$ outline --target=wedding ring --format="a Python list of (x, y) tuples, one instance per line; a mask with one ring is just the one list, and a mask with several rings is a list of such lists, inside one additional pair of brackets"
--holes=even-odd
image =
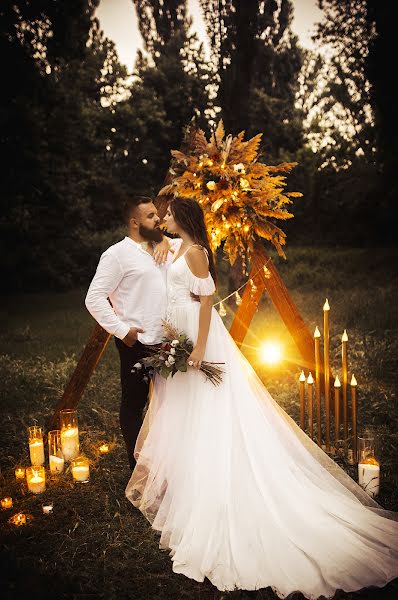
[(193, 366), (193, 361), (190, 360), (188, 363), (189, 366)]

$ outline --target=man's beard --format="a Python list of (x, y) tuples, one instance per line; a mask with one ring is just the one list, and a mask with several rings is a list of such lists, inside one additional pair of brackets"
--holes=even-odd
[(163, 238), (163, 234), (162, 230), (158, 227), (152, 229), (148, 228), (141, 224), (139, 226), (139, 232), (142, 237), (150, 241), (161, 242)]

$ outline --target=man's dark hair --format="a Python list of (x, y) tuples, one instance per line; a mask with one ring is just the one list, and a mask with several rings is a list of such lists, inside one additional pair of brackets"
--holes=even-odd
[(149, 203), (154, 201), (150, 196), (138, 195), (140, 196), (132, 196), (125, 199), (123, 212), (124, 216), (124, 222), (128, 225), (133, 213), (134, 209), (141, 204)]

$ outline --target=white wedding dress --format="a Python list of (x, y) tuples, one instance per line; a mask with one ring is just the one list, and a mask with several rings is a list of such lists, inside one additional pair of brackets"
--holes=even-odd
[[(365, 492), (312, 441), (271, 397), (249, 363), (235, 345), (214, 307), (204, 360), (226, 363), (222, 383), (217, 388), (193, 367), (166, 380), (159, 376), (155, 378), (152, 398), (136, 446), (137, 465), (126, 488), (126, 496), (145, 516), (160, 534), (160, 548), (170, 550), (174, 571), (197, 581), (207, 578), (220, 590), (272, 588), (279, 598), (284, 598), (292, 592), (301, 591), (308, 599), (331, 598), (338, 588), (348, 592), (371, 586), (381, 587), (398, 576), (398, 514), (385, 510)], [(196, 341), (200, 304), (191, 298), (190, 293), (211, 295), (215, 289), (211, 275), (204, 279), (193, 276), (182, 254), (168, 269), (168, 320)]]

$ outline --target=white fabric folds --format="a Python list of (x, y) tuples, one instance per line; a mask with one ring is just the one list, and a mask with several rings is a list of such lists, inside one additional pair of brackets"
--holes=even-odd
[[(160, 547), (170, 551), (174, 571), (198, 581), (206, 577), (220, 590), (272, 588), (280, 599), (300, 590), (307, 599), (332, 598), (338, 588), (348, 592), (371, 586), (381, 587), (398, 575), (398, 514), (386, 510), (374, 500), (309, 438), (270, 395), (248, 362), (236, 347), (217, 312), (214, 308), (204, 360), (224, 362), (226, 372), (220, 387), (215, 387), (193, 368), (166, 380), (159, 377), (155, 380), (153, 395), (136, 446), (137, 465), (126, 488), (126, 496), (145, 516), (160, 535)], [(179, 329), (184, 331), (195, 341), (198, 329), (200, 304), (190, 298), (190, 291), (202, 293), (194, 284), (185, 260), (182, 256), (168, 270), (168, 318)]]

